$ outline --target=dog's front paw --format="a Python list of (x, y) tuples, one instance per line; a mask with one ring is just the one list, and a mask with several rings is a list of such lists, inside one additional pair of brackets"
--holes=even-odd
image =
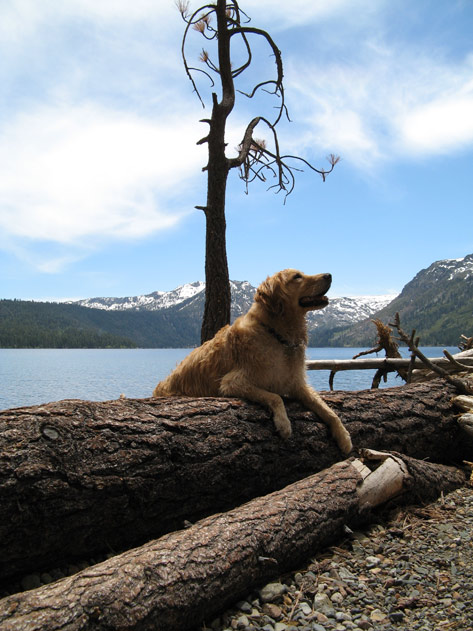
[(277, 431), (282, 438), (288, 440), (292, 435), (292, 430), (291, 423), (288, 418), (285, 412), (284, 413), (276, 414), (274, 416), (274, 424)]
[(344, 454), (348, 454), (352, 451), (353, 447), (352, 442), (350, 435), (347, 430), (344, 429), (344, 430), (339, 437), (338, 441), (339, 447)]
[(290, 422), (287, 427), (278, 428), (278, 432), (282, 438), (286, 440), (290, 438), (292, 435), (292, 428), (290, 424)]

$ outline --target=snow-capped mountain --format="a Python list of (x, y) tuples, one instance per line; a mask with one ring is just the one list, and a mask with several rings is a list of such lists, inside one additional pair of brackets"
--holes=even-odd
[(119, 311), (130, 310), (148, 310), (153, 311), (167, 308), (175, 306), (193, 297), (205, 289), (205, 283), (198, 281), (196, 282), (183, 285), (171, 291), (166, 292), (162, 291), (156, 291), (150, 294), (120, 298), (104, 297), (106, 298), (89, 298), (78, 301), (74, 304), (91, 308)]
[[(169, 292), (157, 291), (150, 294), (123, 298), (92, 298), (79, 301), (75, 303), (86, 307), (111, 311), (123, 311), (127, 310), (140, 311), (156, 311), (166, 309), (176, 308), (180, 311), (186, 310), (199, 312), (203, 307), (205, 296), (205, 282), (199, 281), (180, 286)], [(362, 296), (335, 298), (331, 299), (329, 305), (323, 310), (310, 313), (308, 318), (309, 328), (323, 326), (339, 327), (355, 323), (368, 317), (385, 306), (394, 299), (396, 295), (385, 295), (381, 296)], [(232, 319), (247, 312), (252, 303), (256, 288), (246, 281), (231, 281), (232, 311)]]

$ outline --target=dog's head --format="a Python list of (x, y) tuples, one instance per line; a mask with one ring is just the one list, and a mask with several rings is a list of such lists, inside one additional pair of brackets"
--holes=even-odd
[(324, 308), (329, 302), (325, 294), (330, 287), (332, 279), (331, 274), (306, 275), (294, 269), (286, 269), (266, 279), (258, 288), (255, 295), (255, 301), (261, 304), (272, 314), (279, 315), (289, 311), (300, 310), (305, 312)]

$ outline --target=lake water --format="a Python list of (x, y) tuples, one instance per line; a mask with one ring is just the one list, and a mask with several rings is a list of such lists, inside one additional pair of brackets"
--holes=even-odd
[[(149, 397), (158, 381), (163, 378), (189, 353), (191, 349), (0, 349), (0, 409), (41, 404), (57, 400), (74, 398), (98, 401), (118, 398), (122, 392), (128, 398)], [(375, 370), (341, 371), (335, 376), (334, 387), (341, 390), (358, 390), (370, 387)], [(350, 348), (307, 348), (307, 359), (349, 359), (362, 349)], [(328, 390), (329, 371), (312, 371), (307, 372), (309, 383), (318, 390)], [(442, 355), (443, 348), (427, 347), (422, 350), (430, 357)], [(403, 384), (401, 380), (391, 373), (383, 387)], [(458, 352), (456, 348), (448, 347), (451, 353)], [(404, 356), (408, 356), (406, 349), (400, 349)]]

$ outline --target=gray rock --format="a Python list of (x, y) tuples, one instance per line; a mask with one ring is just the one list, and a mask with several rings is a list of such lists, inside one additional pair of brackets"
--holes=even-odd
[(379, 557), (373, 556), (369, 556), (365, 558), (366, 562), (367, 568), (372, 568), (377, 567), (380, 563), (381, 562)]
[(282, 597), (282, 595), (288, 591), (287, 586), (281, 583), (269, 583), (261, 589), (259, 593), (261, 601), (264, 603), (267, 602), (272, 602)]
[(312, 612), (313, 611), (311, 606), (307, 603), (302, 603), (299, 608), (300, 611), (306, 616), (311, 614)]
[(387, 614), (379, 609), (375, 609), (371, 612), (370, 617), (370, 619), (374, 622), (380, 622), (384, 621), (387, 617)]
[(343, 595), (339, 592), (337, 591), (333, 593), (330, 598), (331, 602), (332, 602), (338, 605), (342, 603), (344, 599)]
[(264, 613), (275, 621), (279, 621), (282, 616), (282, 612), (281, 608), (277, 605), (272, 603), (265, 603), (263, 606), (263, 611)]
[(329, 597), (324, 593), (319, 593), (314, 596), (313, 605), (314, 610), (318, 611), (322, 613), (328, 617), (335, 617), (335, 610), (331, 601)]
[(250, 614), (252, 611), (252, 606), (249, 602), (245, 601), (239, 601), (236, 606), (239, 610), (246, 614)]
[(342, 567), (338, 568), (338, 573), (341, 579), (344, 581), (356, 580), (356, 579), (355, 575), (346, 568)]
[(237, 628), (244, 628), (248, 626), (249, 624), (249, 620), (247, 616), (245, 615), (241, 615), (237, 620)]
[(344, 612), (338, 611), (340, 612), (336, 612), (335, 617), (335, 618), (337, 621), (338, 622), (342, 622), (351, 621), (352, 619), (350, 615)]

